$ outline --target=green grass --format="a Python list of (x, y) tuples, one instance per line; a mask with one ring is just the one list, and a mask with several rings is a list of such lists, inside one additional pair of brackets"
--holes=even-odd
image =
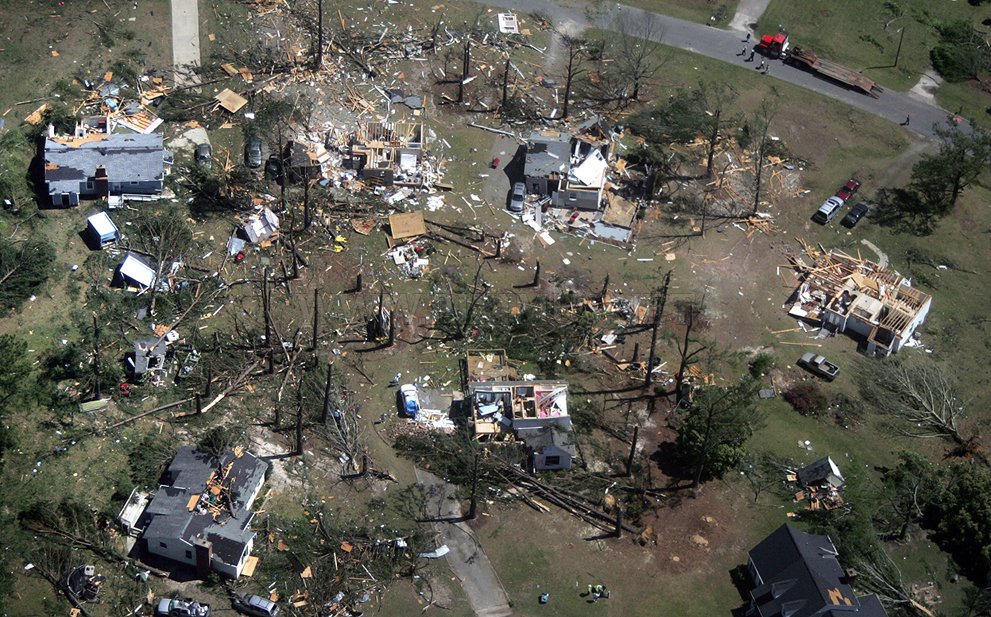
[[(929, 50), (938, 39), (933, 25), (942, 20), (964, 19), (977, 23), (991, 14), (991, 6), (976, 8), (965, 2), (942, 2), (937, 5), (925, 0), (902, 0), (895, 2), (864, 2), (857, 0), (838, 0), (809, 2), (794, 0), (773, 0), (759, 22), (759, 34), (772, 34), (782, 27), (789, 32), (792, 45), (798, 44), (836, 62), (861, 70), (887, 87), (898, 90), (909, 90), (929, 67)], [(897, 67), (893, 67), (898, 49), (899, 39), (903, 37)]]
[(951, 113), (961, 115), (983, 129), (991, 131), (991, 96), (987, 92), (983, 92), (975, 82), (969, 81), (955, 83), (945, 82), (940, 85), (936, 96), (938, 104)]

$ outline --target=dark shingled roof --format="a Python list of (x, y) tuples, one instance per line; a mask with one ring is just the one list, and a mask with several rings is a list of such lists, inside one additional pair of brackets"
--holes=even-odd
[(810, 617), (814, 615), (832, 616), (837, 615), (864, 617), (887, 617), (884, 609), (874, 595), (858, 597), (850, 585), (845, 582), (845, 572), (837, 559), (838, 552), (828, 536), (808, 534), (785, 523), (748, 553), (762, 583), (750, 592), (759, 617)]
[[(184, 446), (177, 452), (164, 477), (165, 485), (161, 486), (146, 510), (151, 519), (144, 533), (144, 537), (182, 539), (191, 543), (197, 536), (212, 541), (214, 556), (231, 565), (237, 564), (246, 546), (256, 534), (249, 529), (253, 514), (247, 507), (247, 499), (263, 481), (268, 464), (246, 451), (238, 458), (231, 450), (224, 454), (219, 460), (190, 446)], [(231, 464), (231, 469), (227, 477), (230, 487), (234, 513), (233, 518), (226, 509), (215, 519), (209, 512), (189, 511), (188, 506), (190, 499), (207, 491), (207, 483), (215, 470)]]
[(525, 161), (524, 173), (525, 177), (546, 177), (554, 173), (564, 176), (568, 173), (570, 165), (571, 144), (571, 134), (565, 133), (534, 131), (529, 138), (529, 144)]
[(97, 167), (102, 165), (106, 168), (109, 182), (146, 182), (164, 179), (166, 158), (171, 160), (171, 155), (163, 148), (163, 138), (161, 134), (111, 134), (100, 140), (86, 142), (74, 147), (60, 143), (52, 139), (46, 139), (44, 148), (45, 168), (45, 178), (50, 194), (61, 193), (84, 193), (80, 185), (95, 175)]

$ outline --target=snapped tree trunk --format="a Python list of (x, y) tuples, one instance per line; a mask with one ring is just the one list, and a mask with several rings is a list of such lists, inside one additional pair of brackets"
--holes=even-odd
[(97, 315), (94, 312), (93, 317), (94, 338), (93, 357), (94, 389), (94, 396), (97, 401), (102, 398), (100, 367), (100, 332), (97, 319)]
[(320, 422), (324, 425), (327, 423), (330, 409), (330, 401), (332, 392), (333, 374), (333, 364), (328, 363), (328, 367), (323, 400)]

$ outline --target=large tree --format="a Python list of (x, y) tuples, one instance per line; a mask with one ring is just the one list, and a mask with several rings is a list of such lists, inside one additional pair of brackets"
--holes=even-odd
[(930, 218), (937, 219), (949, 213), (956, 203), (962, 191), (975, 182), (986, 169), (991, 161), (991, 134), (975, 126), (969, 134), (956, 127), (934, 129), (940, 140), (938, 153), (924, 156), (913, 166), (911, 182), (909, 188), (916, 193)]
[(567, 60), (565, 76), (565, 86), (563, 96), (562, 120), (566, 120), (570, 112), (570, 100), (576, 79), (585, 73), (585, 61), (588, 51), (588, 43), (583, 37), (564, 34), (557, 34), (561, 37), (567, 56)]
[(22, 242), (0, 239), (0, 307), (7, 309), (19, 307), (24, 301), (34, 294), (47, 279), (55, 259), (55, 249), (44, 237), (36, 237)]
[(710, 386), (703, 388), (697, 396), (678, 430), (677, 445), (682, 458), (693, 468), (692, 486), (697, 487), (704, 478), (718, 478), (727, 471), (738, 466), (745, 455), (745, 444), (762, 421), (756, 409), (756, 391), (759, 384), (748, 377), (733, 385), (726, 387)]
[(941, 469), (920, 454), (911, 452), (902, 452), (899, 456), (899, 462), (895, 467), (884, 470), (881, 477), (881, 490), (877, 495), (881, 498), (874, 515), (875, 525), (885, 537), (901, 541), (907, 537), (909, 529), (913, 524), (921, 523), (938, 500), (944, 486), (945, 479)]
[(953, 554), (957, 562), (978, 587), (988, 586), (991, 572), (991, 474), (986, 467), (979, 465), (957, 464), (951, 470), (949, 483), (940, 501), (937, 528), (941, 544)]

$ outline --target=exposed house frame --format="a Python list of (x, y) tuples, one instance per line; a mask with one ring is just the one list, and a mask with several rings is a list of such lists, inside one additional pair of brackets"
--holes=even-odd
[(820, 256), (811, 267), (799, 265), (800, 284), (793, 296), (789, 314), (796, 317), (807, 319), (839, 332), (849, 332), (864, 338), (867, 354), (889, 355), (899, 350), (912, 336), (925, 319), (930, 309), (932, 297), (912, 287), (909, 280), (893, 270), (865, 260), (853, 257), (836, 249)]
[(421, 168), (424, 158), (426, 144), (424, 126), (422, 122), (393, 123), (389, 122), (367, 122), (360, 125), (350, 139), (348, 153), (351, 167), (357, 170), (360, 177), (371, 184), (413, 186), (422, 186), (425, 179)]

